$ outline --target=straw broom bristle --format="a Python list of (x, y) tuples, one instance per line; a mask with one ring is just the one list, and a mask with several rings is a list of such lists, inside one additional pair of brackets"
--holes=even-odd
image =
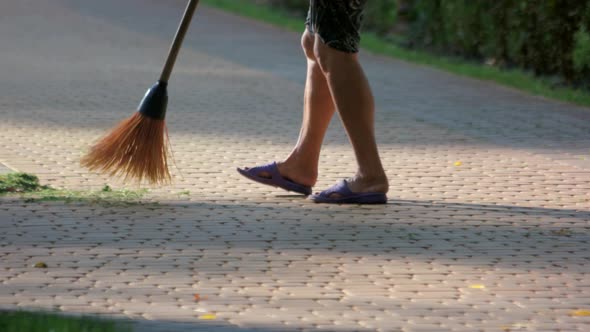
[(136, 111), (134, 115), (118, 124), (111, 132), (96, 143), (87, 155), (82, 158), (81, 165), (90, 169), (106, 173), (112, 176), (120, 175), (127, 179), (135, 179), (140, 182), (144, 179), (153, 184), (170, 182), (171, 178), (168, 168), (169, 140), (167, 128), (164, 120), (150, 118)]

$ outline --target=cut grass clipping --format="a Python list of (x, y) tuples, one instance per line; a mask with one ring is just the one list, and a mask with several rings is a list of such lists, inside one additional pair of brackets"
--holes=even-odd
[(126, 324), (104, 319), (89, 317), (75, 317), (60, 315), (55, 313), (39, 312), (11, 311), (0, 311), (0, 331), (5, 332), (37, 332), (41, 331), (64, 332), (132, 332), (131, 327)]
[(26, 173), (10, 173), (8, 174), (0, 175), (0, 196), (15, 196), (23, 198), (28, 202), (41, 201), (54, 201), (77, 202), (95, 203), (104, 204), (118, 204), (138, 203), (148, 191), (146, 190), (114, 190), (106, 184), (101, 190), (89, 191), (79, 191), (60, 189), (55, 189), (45, 185), (41, 185), (37, 176)]

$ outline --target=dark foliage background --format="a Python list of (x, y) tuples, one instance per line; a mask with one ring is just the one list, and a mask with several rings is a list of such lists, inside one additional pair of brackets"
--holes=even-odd
[[(550, 76), (560, 83), (589, 86), (590, 68), (590, 0), (368, 0), (364, 28), (395, 41), (407, 47), (417, 48), (440, 54), (458, 56), (492, 65), (503, 67), (517, 67), (532, 71), (537, 75)], [(275, 6), (292, 11), (297, 15), (305, 16), (309, 4), (308, 0), (251, 0), (259, 3), (263, 2)]]

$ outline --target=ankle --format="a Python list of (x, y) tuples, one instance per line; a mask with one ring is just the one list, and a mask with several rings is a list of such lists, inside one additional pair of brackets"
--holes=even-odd
[(370, 171), (366, 171), (358, 170), (355, 176), (355, 178), (365, 181), (370, 182), (388, 182), (388, 180), (387, 176), (384, 171), (385, 170), (380, 169), (382, 170)]
[(277, 162), (279, 171), (283, 176), (288, 178), (297, 183), (304, 185), (310, 186), (314, 186), (317, 181), (318, 175), (317, 167), (315, 167), (312, 165), (293, 162), (293, 161), (288, 159), (283, 162)]
[(389, 190), (389, 182), (385, 172), (365, 173), (358, 171), (353, 180), (363, 187), (372, 188), (373, 191), (386, 192)]

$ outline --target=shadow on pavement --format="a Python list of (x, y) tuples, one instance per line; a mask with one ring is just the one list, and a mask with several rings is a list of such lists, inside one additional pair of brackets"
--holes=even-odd
[[(66, 204), (57, 202), (24, 203), (4, 200), (0, 212), (9, 221), (0, 239), (7, 247), (27, 248), (32, 245), (56, 247), (123, 248), (140, 242), (144, 250), (157, 252), (158, 248), (172, 247), (195, 251), (194, 264), (198, 266), (204, 250), (210, 248), (235, 251), (247, 250), (276, 251), (318, 251), (324, 254), (348, 254), (396, 259), (401, 257), (420, 260), (442, 259), (457, 265), (478, 263), (491, 266), (534, 270), (557, 266), (565, 269), (581, 267), (579, 259), (567, 259), (582, 253), (582, 248), (587, 248), (590, 238), (588, 227), (590, 211), (535, 208), (495, 205), (451, 203), (420, 201), (391, 201), (385, 206), (368, 207), (315, 205), (303, 201), (299, 204), (288, 196), (278, 196), (276, 203), (237, 204), (233, 203), (190, 203), (118, 206), (96, 206), (77, 203)], [(9, 215), (16, 209), (28, 212)], [(151, 257), (146, 259), (145, 268), (149, 269)], [(38, 232), (34, 225), (44, 225)], [(154, 263), (166, 257), (154, 258)]]

